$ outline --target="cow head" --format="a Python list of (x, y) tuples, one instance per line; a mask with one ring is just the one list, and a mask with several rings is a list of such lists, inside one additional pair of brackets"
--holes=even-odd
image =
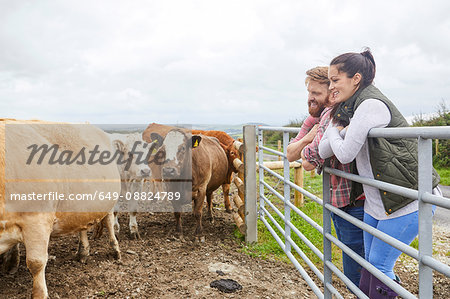
[(115, 149), (120, 153), (121, 159), (118, 164), (122, 179), (129, 181), (139, 181), (148, 177), (151, 175), (151, 171), (149, 167), (146, 159), (149, 149), (149, 145), (141, 140), (139, 135), (133, 134), (134, 135), (129, 135), (124, 139), (114, 139), (112, 143)]
[[(186, 179), (190, 178), (191, 165), (192, 159), (191, 150), (199, 146), (201, 141), (201, 136), (188, 134), (182, 130), (178, 129), (173, 129), (168, 133), (164, 139), (156, 133), (152, 134), (152, 140), (159, 140), (159, 142), (163, 141), (156, 154), (156, 156), (161, 158), (162, 162), (162, 179)], [(183, 177), (187, 175), (189, 177)]]
[(233, 163), (234, 160), (236, 159), (240, 159), (240, 155), (239, 151), (235, 148), (233, 144), (229, 144), (225, 151), (228, 157), (229, 166), (232, 171), (236, 173), (238, 171), (235, 167)]

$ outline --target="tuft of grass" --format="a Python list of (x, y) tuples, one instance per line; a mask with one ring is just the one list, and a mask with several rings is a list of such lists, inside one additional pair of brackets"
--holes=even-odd
[(98, 291), (96, 295), (99, 296), (105, 296), (106, 294), (106, 292), (104, 291), (99, 291), (99, 293)]
[(441, 178), (441, 182), (440, 183), (441, 185), (450, 186), (450, 169), (448, 168), (437, 168), (436, 170)]
[(412, 242), (410, 245), (412, 247), (417, 250), (418, 250), (419, 246), (419, 240), (417, 236)]

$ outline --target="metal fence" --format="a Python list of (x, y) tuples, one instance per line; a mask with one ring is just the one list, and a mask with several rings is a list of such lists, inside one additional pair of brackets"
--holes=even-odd
[[(342, 177), (407, 197), (419, 200), (419, 251), (351, 216), (330, 204), (330, 192), (324, 192), (323, 200), (290, 181), (289, 164), (286, 154), (289, 140), (289, 133), (297, 133), (299, 128), (252, 126), (244, 126), (245, 160), (245, 196), (247, 233), (245, 238), (249, 242), (257, 242), (257, 218), (262, 221), (277, 242), (311, 288), (318, 298), (343, 298), (341, 294), (333, 287), (332, 280), (333, 273), (345, 283), (350, 290), (360, 298), (369, 298), (345, 276), (331, 260), (332, 256), (331, 249), (333, 243), (403, 298), (416, 298), (415, 296), (373, 266), (333, 236), (331, 232), (331, 212), (350, 222), (401, 251), (419, 262), (419, 298), (433, 298), (433, 269), (450, 277), (450, 267), (432, 258), (432, 205), (450, 209), (450, 199), (432, 194), (431, 176), (432, 172), (432, 139), (450, 139), (450, 131), (448, 127), (375, 128), (369, 132), (369, 137), (402, 138), (418, 138), (418, 155), (419, 163), (418, 174), (419, 186), (417, 191), (396, 185), (362, 177), (326, 167), (323, 174), (323, 190), (330, 190), (330, 174)], [(290, 199), (291, 188), (300, 192), (323, 207), (323, 228), (315, 222), (292, 203)], [(296, 213), (323, 235), (323, 251), (315, 247), (290, 220), (292, 213)], [(283, 152), (276, 151), (263, 145), (263, 131), (276, 131), (283, 132)], [(263, 150), (283, 157), (284, 164), (283, 176), (269, 169), (263, 165)], [(291, 238), (292, 231), (323, 261), (323, 274)], [(277, 178), (284, 183), (283, 195), (278, 192), (263, 179), (265, 172)], [(324, 294), (301, 265), (297, 257), (293, 254), (293, 250), (297, 253), (299, 258), (303, 260), (323, 284)], [(283, 201), (284, 209), (284, 214), (263, 194), (268, 191)], [(255, 143), (256, 137), (258, 142), (259, 188), (259, 208), (257, 204), (256, 163)], [(267, 208), (269, 206), (284, 223), (284, 227), (277, 222)], [(284, 236), (284, 240), (278, 236), (274, 228)]]

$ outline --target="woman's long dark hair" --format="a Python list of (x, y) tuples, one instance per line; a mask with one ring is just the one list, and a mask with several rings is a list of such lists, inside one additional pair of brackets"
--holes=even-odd
[[(362, 79), (358, 88), (357, 92), (372, 84), (375, 76), (376, 70), (376, 66), (374, 58), (369, 48), (365, 48), (364, 52), (358, 53), (348, 53), (342, 54), (336, 57), (331, 61), (330, 66), (335, 65), (339, 72), (343, 72), (346, 73), (347, 77), (351, 78), (357, 73), (361, 74)], [(331, 114), (333, 118), (333, 122), (339, 125), (344, 126), (348, 125), (347, 121), (337, 120), (335, 116), (340, 104), (336, 104), (332, 109)]]

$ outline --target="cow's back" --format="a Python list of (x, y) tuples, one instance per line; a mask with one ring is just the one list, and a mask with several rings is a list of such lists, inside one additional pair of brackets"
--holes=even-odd
[(192, 130), (192, 135), (199, 134), (205, 135), (210, 137), (214, 137), (218, 139), (224, 149), (233, 144), (235, 140), (225, 132), (221, 131), (213, 130)]
[(227, 156), (216, 138), (201, 135), (202, 139), (199, 146), (196, 148), (192, 149), (192, 167), (193, 191), (206, 183), (207, 185), (207, 193), (214, 191), (224, 183), (226, 179), (228, 168)]
[(192, 130), (192, 134), (200, 134), (208, 136), (217, 138), (221, 146), (225, 152), (228, 160), (228, 164), (227, 183), (231, 183), (231, 178), (232, 172), (238, 172), (233, 163), (236, 158), (239, 158), (239, 154), (238, 150), (234, 148), (234, 144), (235, 140), (225, 132), (221, 131), (211, 130), (207, 131), (199, 130)]

